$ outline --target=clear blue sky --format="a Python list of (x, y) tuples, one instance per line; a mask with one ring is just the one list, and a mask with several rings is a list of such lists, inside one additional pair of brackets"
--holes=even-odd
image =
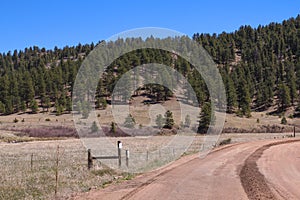
[(188, 0), (179, 1), (161, 0), (142, 1), (132, 0), (123, 1), (103, 0), (94, 1), (58, 0), (44, 1), (30, 0), (24, 1), (22, 0), (16, 1), (2, 1), (0, 4), (1, 9), (0, 14), (1, 25), (0, 34), (0, 52), (5, 52), (16, 49), (23, 49), (35, 45), (52, 49), (56, 46), (61, 47), (68, 45), (71, 46), (80, 43), (85, 43), (98, 42), (99, 40), (106, 39), (115, 34), (130, 29), (142, 27), (159, 27), (173, 29), (191, 36), (197, 32), (213, 33), (230, 32), (236, 30), (242, 25), (251, 25), (255, 27), (260, 24), (265, 25), (273, 21), (278, 22), (291, 17), (296, 17), (300, 12), (300, 0), (252, 0), (246, 1), (240, 0), (196, 0), (192, 1)]

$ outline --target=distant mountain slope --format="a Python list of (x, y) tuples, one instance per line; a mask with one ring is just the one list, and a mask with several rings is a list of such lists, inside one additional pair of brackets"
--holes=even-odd
[[(275, 114), (284, 112), (288, 108), (293, 107), (295, 111), (294, 116), (299, 116), (300, 108), (299, 104), (300, 80), (300, 14), (295, 18), (291, 18), (280, 23), (271, 23), (266, 26), (259, 26), (255, 28), (248, 26), (243, 26), (238, 30), (232, 33), (211, 34), (194, 34), (193, 39), (201, 44), (213, 58), (219, 67), (225, 84), (227, 96), (228, 112), (235, 113), (239, 116), (250, 116), (252, 111), (264, 111), (271, 107), (276, 107)], [(71, 98), (74, 81), (78, 70), (84, 58), (94, 49), (95, 44), (80, 45), (74, 47), (54, 48), (54, 50), (48, 50), (34, 46), (21, 51), (8, 52), (0, 55), (0, 114), (6, 115), (19, 112), (27, 112), (36, 113), (42, 111), (46, 111), (50, 108), (58, 115), (71, 111)], [(198, 101), (202, 104), (210, 98), (204, 82), (189, 63), (180, 58), (175, 61), (171, 59), (172, 53), (168, 52), (150, 49), (135, 51), (125, 55), (116, 60), (108, 69), (107, 76), (100, 79), (96, 96), (96, 107), (100, 109), (105, 107), (109, 102), (115, 81), (119, 79), (123, 73), (135, 66), (151, 62), (161, 63), (173, 67), (187, 77), (197, 95)], [(162, 86), (149, 85), (142, 89), (156, 101), (165, 101), (173, 94)], [(88, 109), (82, 105), (81, 110)]]

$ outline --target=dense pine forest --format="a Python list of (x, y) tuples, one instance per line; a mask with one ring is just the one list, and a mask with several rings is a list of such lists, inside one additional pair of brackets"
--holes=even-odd
[[(236, 31), (231, 33), (211, 34), (194, 34), (193, 39), (202, 45), (212, 57), (219, 68), (226, 88), (227, 102), (227, 112), (235, 113), (239, 116), (245, 116), (250, 117), (252, 111), (264, 111), (274, 106), (279, 114), (291, 107), (295, 108), (295, 117), (300, 114), (300, 100), (299, 96), (300, 88), (300, 14), (295, 18), (291, 18), (280, 23), (272, 23), (268, 25), (255, 27), (242, 26)], [(48, 50), (34, 46), (21, 51), (17, 51), (0, 54), (0, 114), (5, 115), (20, 112), (27, 112), (34, 113), (51, 111), (59, 115), (70, 112), (72, 108), (72, 91), (77, 72), (85, 58), (97, 45), (93, 44), (79, 45), (72, 47), (67, 46), (61, 49), (56, 47), (52, 50)], [(161, 50), (141, 49), (124, 55), (116, 60), (108, 67), (106, 75), (99, 80), (95, 103), (97, 109), (104, 109), (109, 102), (115, 82), (128, 70), (135, 66), (147, 63), (161, 63), (173, 67), (186, 77), (193, 88), (201, 106), (210, 99), (204, 81), (188, 62), (180, 58), (172, 60), (172, 53)], [(142, 91), (157, 101), (166, 101), (173, 93), (162, 85), (146, 85)]]

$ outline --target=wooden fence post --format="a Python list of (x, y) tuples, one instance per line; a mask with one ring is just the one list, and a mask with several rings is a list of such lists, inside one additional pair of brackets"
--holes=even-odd
[(122, 145), (121, 141), (118, 141), (117, 143), (118, 153), (118, 158), (119, 162), (118, 163), (120, 168), (121, 166), (121, 153)]
[(56, 157), (56, 161), (55, 176), (55, 197), (57, 195), (58, 189), (58, 172), (59, 168), (58, 170), (59, 164), (59, 144), (57, 147)]
[(91, 149), (88, 149), (88, 170), (90, 170), (92, 168), (93, 164), (93, 159), (91, 155)]
[(149, 151), (147, 151), (146, 155), (146, 159), (148, 162), (149, 158)]
[(128, 169), (129, 163), (129, 150), (127, 150), (125, 151), (126, 155), (126, 165)]
[(31, 155), (31, 171), (33, 171), (33, 152)]
[(293, 137), (296, 137), (296, 132), (295, 127), (294, 125)]

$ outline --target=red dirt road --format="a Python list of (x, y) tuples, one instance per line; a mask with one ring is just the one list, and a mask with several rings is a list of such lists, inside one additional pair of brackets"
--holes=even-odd
[(143, 199), (158, 200), (166, 200), (181, 199), (179, 200), (200, 199), (300, 199), (300, 140), (271, 140), (267, 141), (260, 141), (230, 145), (216, 149), (202, 159), (197, 155), (186, 156), (166, 167), (158, 170), (141, 175), (132, 180), (109, 186), (104, 189), (92, 191), (76, 197), (75, 199), (97, 199), (106, 200), (123, 199), (139, 200)]

